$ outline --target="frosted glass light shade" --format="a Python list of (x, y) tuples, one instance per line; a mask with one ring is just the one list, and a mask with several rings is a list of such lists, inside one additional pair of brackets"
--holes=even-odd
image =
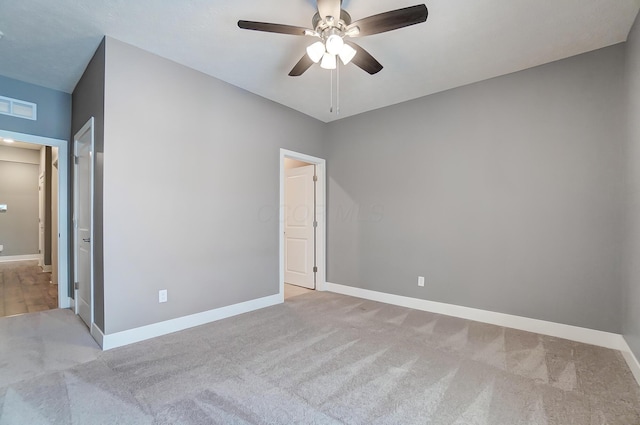
[(351, 61), (355, 56), (357, 52), (356, 50), (347, 44), (344, 44), (339, 54), (340, 59), (344, 65), (346, 65), (351, 62)]
[(339, 54), (344, 44), (343, 38), (336, 34), (331, 34), (326, 40), (326, 48), (327, 52), (333, 55)]
[(337, 63), (336, 56), (327, 52), (328, 53), (325, 53), (322, 59), (321, 66), (324, 69), (336, 69), (337, 65)]
[(306, 50), (309, 57), (314, 63), (318, 63), (322, 58), (325, 52), (325, 47), (323, 43), (319, 41), (318, 41), (309, 46), (308, 46)]

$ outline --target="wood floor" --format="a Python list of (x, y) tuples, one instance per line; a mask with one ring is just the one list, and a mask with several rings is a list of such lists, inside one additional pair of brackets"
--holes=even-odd
[(296, 296), (308, 293), (313, 291), (313, 290), (298, 286), (293, 285), (286, 283), (285, 282), (284, 289), (284, 296), (285, 300), (289, 299)]
[(37, 261), (0, 263), (0, 317), (54, 309), (58, 307), (58, 286), (51, 284), (51, 273), (46, 273), (37, 265)]

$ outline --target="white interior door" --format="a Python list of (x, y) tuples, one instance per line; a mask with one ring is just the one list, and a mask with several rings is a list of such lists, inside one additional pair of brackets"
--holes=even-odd
[(92, 284), (92, 179), (93, 167), (92, 163), (93, 145), (92, 119), (75, 137), (74, 144), (75, 163), (74, 168), (74, 191), (75, 261), (75, 280), (76, 284), (75, 297), (76, 312), (90, 328), (93, 319)]
[(314, 180), (315, 166), (311, 165), (285, 170), (285, 218), (284, 253), (285, 259), (284, 282), (291, 284), (311, 288), (315, 288), (315, 229), (314, 225), (315, 217), (315, 184)]

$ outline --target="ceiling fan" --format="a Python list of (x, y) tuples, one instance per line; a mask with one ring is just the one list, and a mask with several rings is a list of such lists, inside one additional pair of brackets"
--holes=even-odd
[(384, 67), (374, 57), (361, 47), (347, 39), (366, 36), (390, 31), (427, 21), (428, 11), (426, 5), (422, 4), (395, 10), (375, 15), (353, 22), (349, 13), (341, 8), (342, 0), (317, 0), (317, 6), (318, 12), (312, 17), (312, 29), (280, 24), (240, 20), (237, 25), (243, 29), (284, 34), (314, 37), (320, 39), (306, 48), (307, 52), (293, 68), (288, 76), (300, 76), (314, 64), (320, 62), (321, 67), (325, 69), (336, 69), (338, 57), (345, 66), (351, 62), (373, 76)]

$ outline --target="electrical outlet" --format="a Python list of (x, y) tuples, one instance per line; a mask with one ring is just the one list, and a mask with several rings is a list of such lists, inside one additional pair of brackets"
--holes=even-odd
[(419, 276), (418, 279), (418, 286), (420, 287), (424, 287), (425, 285), (425, 278), (423, 276)]
[(160, 290), (159, 293), (159, 303), (163, 303), (167, 302), (168, 298), (168, 292), (165, 288), (165, 290)]

